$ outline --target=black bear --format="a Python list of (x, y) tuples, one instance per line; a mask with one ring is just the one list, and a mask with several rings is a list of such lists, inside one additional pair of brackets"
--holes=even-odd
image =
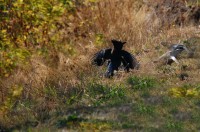
[(114, 70), (118, 70), (119, 66), (120, 67), (122, 63), (125, 71), (129, 72), (130, 67), (131, 69), (138, 68), (139, 65), (137, 61), (134, 56), (130, 53), (124, 50), (122, 50), (123, 46), (126, 42), (116, 41), (118, 40), (112, 40), (112, 43), (114, 47), (112, 48), (103, 49), (98, 52), (93, 56), (92, 60), (92, 64), (99, 66), (102, 66), (106, 60), (107, 62), (108, 60), (108, 65), (107, 70), (105, 74), (105, 77), (109, 77), (108, 78), (114, 75)]

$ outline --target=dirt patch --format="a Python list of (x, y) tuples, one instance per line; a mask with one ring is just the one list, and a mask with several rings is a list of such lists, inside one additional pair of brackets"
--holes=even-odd
[(177, 25), (179, 26), (186, 25), (190, 24), (199, 25), (200, 21), (200, 6), (194, 5), (188, 5), (186, 1), (174, 0), (159, 0), (155, 1), (149, 0), (145, 0), (144, 3), (146, 4), (143, 8), (147, 11), (149, 15), (147, 15), (148, 19), (148, 20), (155, 21), (159, 20), (159, 24), (161, 27), (165, 26), (169, 27)]

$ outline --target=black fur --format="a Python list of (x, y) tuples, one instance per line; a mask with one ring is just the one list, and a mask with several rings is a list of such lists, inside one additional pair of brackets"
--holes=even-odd
[(128, 52), (124, 50), (122, 50), (123, 46), (126, 42), (116, 41), (118, 40), (112, 40), (112, 43), (114, 47), (112, 50), (112, 48), (104, 49), (101, 50), (94, 55), (92, 59), (92, 64), (99, 66), (101, 66), (105, 63), (104, 62), (108, 60), (109, 61), (108, 64), (107, 70), (105, 74), (106, 77), (110, 77), (114, 75), (114, 70), (118, 70), (119, 66), (120, 67), (122, 63), (125, 71), (126, 69), (127, 73), (131, 67), (131, 69), (138, 68), (138, 63), (134, 56)]

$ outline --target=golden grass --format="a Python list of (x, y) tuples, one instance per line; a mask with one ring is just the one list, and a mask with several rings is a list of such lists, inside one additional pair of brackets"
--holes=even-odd
[[(178, 27), (175, 25), (170, 28), (161, 27), (159, 19), (147, 6), (139, 7), (144, 4), (141, 0), (136, 1), (130, 0), (103, 0), (105, 1), (100, 1), (93, 6), (88, 5), (81, 8), (79, 12), (77, 12), (77, 18), (73, 18), (77, 21), (73, 22), (71, 27), (78, 25), (80, 21), (84, 22), (80, 32), (85, 33), (87, 37), (79, 38), (73, 41), (77, 52), (75, 56), (70, 57), (62, 53), (56, 53), (54, 60), (49, 62), (53, 64), (48, 64), (42, 56), (33, 55), (28, 66), (19, 69), (10, 77), (0, 81), (1, 82), (0, 87), (1, 94), (0, 95), (0, 104), (4, 107), (6, 99), (9, 97), (9, 92), (14, 85), (19, 85), (23, 87), (23, 91), (20, 98), (25, 99), (35, 98), (40, 103), (35, 106), (36, 111), (47, 109), (51, 110), (55, 108), (59, 105), (59, 101), (55, 100), (46, 100), (43, 89), (47, 86), (49, 82), (56, 86), (65, 92), (70, 92), (70, 89), (88, 79), (102, 76), (104, 68), (96, 68), (90, 65), (90, 59), (92, 56), (99, 48), (111, 46), (110, 39), (117, 39), (128, 42), (124, 48), (135, 55), (141, 66), (138, 71), (132, 71), (131, 73), (127, 74), (123, 72), (118, 72), (112, 80), (102, 78), (102, 83), (113, 84), (122, 82), (130, 75), (152, 75), (172, 81), (173, 85), (180, 85), (186, 82), (175, 83), (178, 79), (170, 79), (173, 73), (165, 74), (158, 70), (156, 66), (152, 61), (157, 58), (168, 49), (161, 44), (161, 42), (178, 43), (195, 36), (200, 37), (199, 31), (200, 29), (194, 26)], [(190, 74), (188, 82), (198, 82), (200, 70), (195, 67), (193, 71), (186, 71)], [(96, 42), (96, 34), (103, 34), (103, 43), (100, 47)], [(198, 60), (193, 59), (189, 60), (185, 60), (186, 65)], [(179, 67), (175, 65), (172, 65), (178, 73), (181, 72)], [(82, 73), (87, 79), (81, 78)], [(2, 118), (0, 118), (0, 122), (4, 122)], [(73, 40), (76, 36), (72, 36)]]
[[(2, 91), (7, 91), (12, 85), (17, 84), (23, 85), (24, 87), (28, 86), (32, 89), (45, 86), (45, 82), (51, 78), (58, 78), (62, 79), (66, 83), (71, 83), (75, 84), (78, 83), (77, 75), (81, 72), (91, 73), (90, 59), (93, 53), (99, 49), (96, 47), (95, 38), (95, 34), (103, 34), (103, 38), (105, 41), (104, 45), (111, 46), (110, 39), (117, 39), (122, 40), (127, 42), (125, 49), (133, 53), (139, 61), (141, 66), (139, 73), (146, 73), (157, 74), (155, 66), (156, 65), (151, 62), (167, 50), (167, 48), (162, 46), (160, 42), (178, 43), (191, 37), (196, 36), (200, 36), (198, 32), (200, 30), (194, 26), (180, 27), (175, 26), (169, 29), (166, 29), (160, 25), (159, 18), (146, 6), (142, 6), (144, 3), (141, 1), (123, 0), (125, 1), (117, 0), (106, 0), (104, 1), (99, 1), (96, 5), (92, 6), (89, 5), (82, 8), (77, 13), (77, 18), (73, 18), (75, 22), (71, 27), (75, 27), (81, 20), (86, 24), (82, 26), (80, 32), (87, 32), (88, 38), (79, 38), (73, 41), (77, 52), (76, 57), (68, 57), (62, 53), (55, 53), (53, 61), (49, 61), (56, 67), (50, 67), (45, 62), (44, 58), (38, 57), (33, 56), (27, 68), (16, 71), (14, 75), (11, 77), (2, 81)], [(155, 50), (156, 46), (161, 48), (159, 50)], [(3, 97), (3, 93), (1, 96)]]

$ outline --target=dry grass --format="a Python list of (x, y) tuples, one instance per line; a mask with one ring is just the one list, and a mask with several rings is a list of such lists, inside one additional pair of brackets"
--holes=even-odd
[[(47, 111), (48, 115), (51, 115), (55, 109), (62, 109), (67, 100), (73, 96), (69, 93), (74, 91), (72, 89), (78, 89), (77, 86), (81, 84), (85, 84), (89, 81), (97, 79), (104, 84), (123, 84), (124, 80), (131, 75), (142, 76), (154, 76), (168, 81), (169, 85), (181, 86), (185, 83), (197, 83), (198, 81), (200, 71), (193, 62), (198, 61), (194, 59), (186, 60), (184, 62), (187, 66), (191, 62), (195, 65), (192, 71), (188, 71), (190, 78), (185, 82), (180, 82), (178, 78), (170, 77), (172, 75), (181, 73), (180, 67), (172, 64), (173, 70), (163, 75), (163, 71), (158, 69), (156, 65), (152, 61), (166, 51), (167, 47), (161, 45), (161, 42), (176, 43), (183, 42), (183, 41), (195, 36), (200, 38), (199, 28), (195, 26), (182, 26), (180, 27), (175, 25), (170, 28), (161, 27), (161, 23), (156, 15), (146, 6), (140, 7), (145, 4), (139, 0), (138, 1), (128, 0), (106, 0), (97, 2), (93, 5), (86, 5), (80, 8), (80, 9), (77, 13), (77, 18), (73, 18), (74, 22), (71, 26), (70, 30), (74, 30), (80, 23), (82, 21), (83, 25), (79, 27), (78, 38), (75, 32), (72, 36), (72, 42), (76, 51), (76, 55), (70, 57), (62, 53), (55, 53), (54, 57), (47, 59), (37, 55), (33, 55), (28, 65), (18, 69), (11, 77), (1, 80), (0, 89), (1, 92), (0, 97), (0, 104), (3, 105), (1, 114), (7, 114), (7, 122), (2, 121), (5, 119), (0, 118), (0, 123), (8, 127), (16, 125), (18, 120), (22, 118), (23, 115), (19, 114), (19, 119), (12, 118), (11, 114), (16, 107), (14, 106), (28, 100), (34, 102), (29, 108), (33, 110), (26, 110), (34, 114), (31, 115), (38, 120), (44, 120), (38, 118)], [(131, 73), (127, 74), (123, 72), (118, 72), (112, 80), (99, 78), (102, 76), (104, 68), (96, 68), (90, 65), (90, 59), (93, 53), (105, 46), (106, 47), (111, 46), (110, 39), (117, 39), (127, 41), (125, 48), (127, 50), (134, 54), (139, 61), (141, 66), (138, 71), (132, 71)], [(13, 86), (23, 86), (23, 91), (18, 97), (13, 97)], [(98, 33), (104, 35), (100, 41), (100, 46), (97, 42)], [(54, 90), (53, 93), (44, 93), (48, 86)], [(8, 102), (8, 98), (14, 99), (11, 104), (5, 104)], [(10, 105), (11, 109), (4, 107), (9, 107), (6, 105)], [(21, 119), (26, 122), (28, 119)], [(79, 91), (83, 93), (84, 89)], [(87, 37), (79, 37), (82, 35)], [(68, 30), (69, 27), (63, 30)]]

